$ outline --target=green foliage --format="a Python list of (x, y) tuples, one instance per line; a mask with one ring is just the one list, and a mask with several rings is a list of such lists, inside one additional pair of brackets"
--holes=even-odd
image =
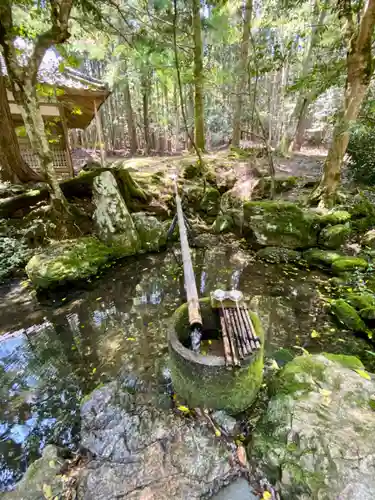
[(27, 245), (18, 239), (6, 237), (2, 237), (0, 240), (0, 282), (22, 268), (30, 257), (31, 251), (27, 246)]
[(347, 153), (349, 156), (349, 162), (350, 172), (353, 178), (358, 182), (369, 185), (375, 185), (375, 128), (373, 124), (371, 125), (362, 123), (358, 123), (351, 130), (349, 143)]

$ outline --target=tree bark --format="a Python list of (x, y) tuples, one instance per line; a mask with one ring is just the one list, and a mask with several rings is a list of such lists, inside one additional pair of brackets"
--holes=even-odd
[[(301, 91), (298, 96), (287, 127), (280, 144), (280, 151), (284, 154), (286, 154), (292, 150), (293, 144), (297, 144), (296, 139), (298, 134), (300, 138), (303, 134), (304, 130), (302, 130), (305, 121), (308, 108), (310, 104), (313, 93), (310, 91), (305, 92)], [(319, 34), (322, 30), (324, 26), (324, 19), (326, 15), (326, 11), (328, 0), (320, 7), (320, 1), (316, 0), (313, 9), (313, 26), (311, 32), (310, 39), (303, 60), (302, 67), (301, 78), (306, 78), (311, 67), (313, 50), (317, 43), (319, 38)]]
[(311, 202), (318, 202), (320, 206), (330, 206), (334, 204), (335, 198), (341, 175), (341, 168), (349, 140), (349, 131), (351, 123), (356, 120), (369, 85), (373, 71), (371, 44), (375, 23), (375, 0), (367, 0), (360, 19), (358, 29), (354, 30), (354, 15), (350, 7), (345, 10), (341, 15), (346, 18), (346, 32), (348, 40), (347, 67), (347, 77), (345, 89), (343, 109), (339, 115), (334, 130), (332, 142), (325, 161), (323, 174), (319, 185), (311, 195)]
[(132, 154), (136, 153), (138, 149), (138, 145), (136, 128), (134, 118), (133, 110), (131, 101), (131, 97), (128, 79), (127, 75), (124, 84), (124, 91), (125, 111), (128, 131), (130, 146), (130, 150)]
[(2, 167), (2, 179), (5, 181), (25, 183), (43, 181), (43, 177), (32, 169), (22, 157), (17, 136), (14, 127), (7, 96), (4, 78), (0, 74), (0, 121), (1, 125), (0, 144), (0, 163)]
[(64, 208), (67, 210), (68, 204), (57, 179), (53, 164), (53, 158), (51, 149), (47, 138), (43, 118), (38, 103), (36, 92), (36, 87), (28, 80), (25, 86), (19, 94), (18, 98), (22, 116), (24, 121), (27, 133), (34, 150), (40, 159), (41, 167), (44, 176), (51, 188), (51, 197), (56, 209)]
[(150, 143), (149, 120), (149, 79), (147, 74), (142, 74), (141, 82), (142, 90), (142, 96), (143, 118), (143, 126), (144, 132), (145, 150), (146, 154), (150, 154)]
[(200, 0), (192, 0), (193, 27), (194, 49), (194, 75), (195, 97), (194, 109), (195, 121), (195, 143), (198, 149), (202, 151), (205, 149), (204, 113), (203, 67), (202, 52), (202, 35), (201, 31)]
[(242, 38), (240, 60), (238, 71), (238, 79), (236, 87), (235, 104), (233, 123), (232, 144), (238, 147), (240, 143), (241, 135), (241, 115), (244, 89), (245, 90), (248, 78), (247, 70), (249, 47), (249, 42), (251, 26), (252, 10), (252, 0), (246, 0), (245, 9), (245, 13)]
[(11, 0), (1, 0), (0, 5), (0, 44), (3, 49), (3, 53), (14, 97), (20, 107), (30, 141), (40, 159), (43, 174), (51, 188), (51, 195), (52, 201), (59, 200), (59, 206), (68, 212), (68, 204), (60, 188), (53, 165), (52, 154), (46, 135), (43, 119), (38, 104), (36, 89), (38, 69), (47, 50), (52, 46), (66, 41), (69, 37), (68, 24), (72, 7), (73, 0), (50, 0), (50, 16), (51, 28), (35, 38), (32, 53), (25, 66), (20, 64), (14, 42), (17, 35), (13, 25)]

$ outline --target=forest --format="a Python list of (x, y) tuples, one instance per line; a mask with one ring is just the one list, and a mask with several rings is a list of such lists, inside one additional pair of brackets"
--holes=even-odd
[(1, 500), (109, 499), (299, 500), (329, 498), (372, 500), (375, 496), (375, 412), (375, 53), (375, 0), (0, 0), (0, 496)]

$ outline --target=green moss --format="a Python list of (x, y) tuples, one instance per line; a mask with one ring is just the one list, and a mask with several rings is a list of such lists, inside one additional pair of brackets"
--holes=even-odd
[(335, 273), (339, 274), (356, 270), (363, 270), (367, 269), (368, 265), (367, 261), (361, 258), (357, 257), (342, 257), (342, 258), (335, 260), (332, 265), (332, 269)]
[(309, 210), (305, 210), (293, 203), (281, 201), (253, 201), (244, 203), (244, 229), (248, 236), (255, 238), (256, 243), (267, 246), (278, 246), (290, 248), (301, 248), (314, 246), (316, 244), (318, 227), (316, 214)]
[(33, 256), (26, 266), (26, 272), (35, 287), (40, 288), (46, 288), (60, 284), (69, 281), (83, 279), (96, 274), (100, 268), (104, 266), (114, 255), (115, 249), (109, 247), (93, 237), (84, 237), (82, 238), (52, 245), (45, 252)]
[(365, 324), (355, 309), (343, 299), (338, 299), (331, 302), (331, 311), (345, 327), (356, 332), (367, 332), (367, 328)]
[(322, 230), (319, 236), (319, 245), (328, 248), (334, 249), (338, 248), (345, 243), (351, 232), (350, 226), (347, 222), (347, 224), (340, 224), (332, 226), (327, 227)]
[[(255, 313), (250, 312), (250, 316), (257, 334), (261, 340), (262, 348), (255, 353), (249, 365), (232, 370), (226, 369), (224, 365), (210, 366), (196, 362), (192, 363), (188, 360), (177, 355), (174, 350), (170, 348), (170, 365), (173, 383), (176, 393), (185, 400), (190, 407), (202, 407), (218, 409), (224, 409), (230, 413), (237, 413), (249, 407), (258, 393), (263, 377), (263, 355), (264, 333), (259, 319)], [(185, 303), (174, 313), (174, 325), (181, 341), (189, 335), (187, 307)], [(214, 316), (209, 299), (201, 299), (201, 310), (205, 327), (209, 328)], [(201, 356), (205, 359), (211, 356)]]
[(204, 212), (210, 216), (215, 216), (218, 214), (220, 207), (220, 199), (221, 195), (217, 189), (210, 187), (208, 187), (205, 192), (203, 196), (202, 200), (200, 204), (200, 210)]
[(228, 232), (232, 230), (234, 226), (234, 222), (232, 217), (229, 215), (218, 215), (218, 216), (213, 224), (212, 228), (215, 233), (223, 233)]
[(165, 227), (156, 217), (147, 215), (143, 212), (139, 213), (132, 214), (132, 218), (134, 222), (141, 242), (142, 248), (145, 251), (154, 252), (159, 250), (166, 245), (167, 232)]
[(345, 294), (345, 300), (352, 306), (359, 310), (362, 309), (375, 306), (375, 296), (368, 292), (351, 292)]
[(286, 192), (292, 189), (297, 185), (299, 180), (300, 180), (300, 177), (292, 176), (287, 176), (283, 177), (276, 177), (275, 180), (275, 192), (278, 193)]
[(324, 376), (325, 366), (322, 362), (318, 362), (313, 356), (305, 355), (296, 357), (293, 361), (286, 364), (280, 373), (273, 387), (274, 392), (291, 395), (297, 392), (301, 393), (310, 392), (317, 382), (324, 382)]
[(286, 248), (274, 247), (267, 247), (262, 249), (257, 252), (257, 257), (268, 262), (273, 263), (291, 263), (296, 262), (300, 260), (301, 256), (300, 252), (290, 249)]
[(355, 356), (354, 356), (339, 354), (323, 353), (324, 356), (331, 361), (335, 362), (346, 368), (353, 370), (361, 369), (365, 369), (360, 359)]
[(322, 225), (328, 224), (333, 225), (339, 224), (343, 224), (351, 219), (351, 215), (349, 212), (341, 210), (337, 210), (339, 211), (335, 211), (329, 212), (320, 216), (319, 220)]
[(303, 252), (303, 258), (307, 261), (309, 265), (315, 266), (321, 268), (325, 268), (329, 267), (337, 260), (343, 257), (343, 255), (337, 252), (327, 250), (323, 250), (315, 248), (313, 248)]
[(375, 307), (373, 306), (369, 306), (371, 307), (368, 307), (361, 309), (359, 313), (360, 317), (364, 319), (364, 320), (371, 321), (375, 320)]

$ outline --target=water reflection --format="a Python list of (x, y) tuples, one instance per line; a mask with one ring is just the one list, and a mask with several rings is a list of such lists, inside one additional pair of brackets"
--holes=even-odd
[[(136, 373), (147, 379), (155, 379), (163, 368), (167, 355), (166, 334), (172, 313), (184, 300), (184, 288), (182, 270), (171, 252), (127, 260), (84, 290), (71, 290), (57, 293), (40, 304), (36, 296), (16, 283), (3, 288), (0, 321), (0, 333), (5, 333), (0, 342), (0, 488), (4, 490), (12, 487), (30, 462), (36, 458), (47, 441), (73, 447), (79, 437), (79, 409), (82, 398), (89, 393), (99, 384), (115, 378), (122, 370)], [(226, 248), (213, 248), (194, 252), (194, 267), (201, 296), (207, 296), (215, 288), (239, 288), (246, 294), (260, 298), (252, 302), (263, 317), (267, 332), (267, 346), (271, 350), (281, 345), (293, 345), (298, 341), (297, 336), (309, 338), (314, 318), (318, 315), (314, 307), (316, 297), (315, 286), (322, 277), (313, 273), (291, 270), (286, 275), (284, 268), (252, 261), (249, 255)]]

